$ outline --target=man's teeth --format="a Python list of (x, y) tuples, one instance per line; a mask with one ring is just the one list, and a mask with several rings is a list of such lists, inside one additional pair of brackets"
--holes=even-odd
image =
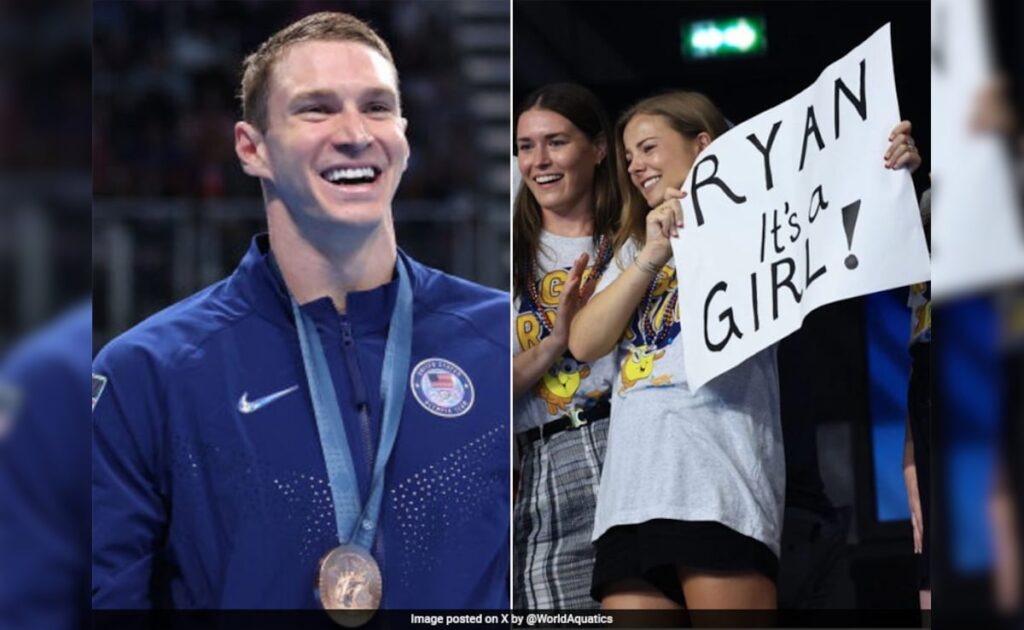
[(539, 184), (544, 184), (553, 182), (561, 179), (562, 175), (542, 175), (535, 177), (535, 181)]
[(356, 167), (354, 168), (337, 168), (326, 171), (323, 176), (326, 180), (332, 183), (344, 182), (345, 183), (367, 181), (372, 181), (375, 176), (373, 167)]
[(660, 176), (657, 176), (644, 181), (642, 185), (645, 190), (650, 188), (656, 184), (660, 180)]

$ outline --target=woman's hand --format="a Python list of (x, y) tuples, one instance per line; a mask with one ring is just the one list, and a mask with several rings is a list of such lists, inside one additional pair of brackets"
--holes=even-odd
[(568, 278), (562, 288), (559, 304), (551, 336), (554, 340), (563, 350), (568, 347), (569, 332), (572, 321), (581, 308), (587, 303), (594, 292), (596, 285), (592, 280), (594, 276), (589, 276), (586, 282), (581, 281), (589, 259), (588, 253), (581, 253), (574, 262), (569, 272)]
[(889, 135), (890, 145), (884, 155), (885, 167), (894, 170), (906, 166), (912, 174), (922, 164), (922, 159), (911, 133), (911, 121), (904, 120), (897, 124)]
[[(589, 259), (588, 254), (582, 253), (575, 261), (563, 286), (554, 322), (546, 320), (551, 327), (551, 333), (543, 338), (539, 343), (515, 356), (513, 362), (513, 396), (516, 400), (528, 393), (557, 359), (562, 356), (568, 346), (571, 325), (580, 309), (587, 303), (594, 291), (596, 284), (591, 276), (581, 285), (581, 280)], [(545, 317), (544, 312), (539, 312), (538, 317)]]
[(972, 114), (970, 120), (970, 128), (974, 133), (983, 134), (999, 134), (1009, 137), (1015, 135), (1018, 126), (1017, 117), (1014, 111), (1008, 79), (1003, 73), (987, 79), (976, 95)]
[(637, 259), (640, 267), (657, 273), (668, 261), (672, 256), (670, 238), (678, 236), (679, 231), (683, 226), (683, 215), (680, 200), (686, 196), (685, 192), (672, 188), (667, 188), (665, 193), (663, 202), (648, 212), (646, 219), (646, 242)]

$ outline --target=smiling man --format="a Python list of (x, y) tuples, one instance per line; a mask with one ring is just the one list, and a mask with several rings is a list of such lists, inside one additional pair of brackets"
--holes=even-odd
[(277, 32), (245, 61), (241, 95), (244, 120), (235, 125), (235, 145), (243, 170), (261, 181), (270, 234), (257, 236), (237, 270), (228, 278), (139, 324), (101, 350), (93, 366), (93, 607), (98, 608), (325, 608), (331, 610), (391, 608), (494, 608), (507, 606), (509, 488), (508, 483), (509, 348), (507, 334), (508, 296), (422, 266), (397, 249), (391, 204), (409, 158), (396, 69), (386, 43), (365, 24), (350, 15), (318, 12)]

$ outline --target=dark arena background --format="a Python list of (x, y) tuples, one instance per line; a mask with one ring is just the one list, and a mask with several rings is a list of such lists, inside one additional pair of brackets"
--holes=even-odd
[(243, 174), (234, 152), (233, 123), (241, 117), (237, 94), (242, 59), (270, 34), (300, 17), (321, 10), (350, 11), (371, 23), (391, 46), (398, 69), (412, 155), (394, 205), (399, 246), (426, 264), (497, 288), (508, 289), (509, 4), (502, 2), (279, 2), (182, 0), (173, 2), (104, 1), (93, 4), (93, 179), (94, 183), (93, 234), (94, 343), (97, 348), (147, 316), (228, 275), (243, 255), (253, 234), (266, 230), (258, 181)]
[[(709, 95), (736, 124), (797, 94), (815, 80), (822, 70), (888, 22), (892, 24), (893, 54), (901, 117), (913, 121), (913, 135), (925, 160), (913, 177), (918, 196), (928, 188), (930, 133), (930, 19), (928, 2), (514, 2), (513, 97), (516, 104), (535, 88), (558, 80), (585, 84), (601, 98), (613, 120), (630, 104), (650, 94), (671, 89), (693, 89)], [(826, 599), (804, 603), (816, 608), (910, 610), (918, 608), (916, 568), (902, 467), (907, 384), (910, 364), (907, 289), (901, 289), (825, 306), (806, 318), (802, 329), (781, 343), (779, 353), (783, 422), (787, 455), (787, 514), (794, 508), (832, 516), (846, 535), (840, 553), (829, 558), (826, 543), (817, 547), (824, 556), (802, 558), (797, 563), (830, 571), (835, 581)], [(763, 23), (766, 50), (757, 55), (694, 59), (683, 54), (685, 28), (693, 22), (746, 17)]]

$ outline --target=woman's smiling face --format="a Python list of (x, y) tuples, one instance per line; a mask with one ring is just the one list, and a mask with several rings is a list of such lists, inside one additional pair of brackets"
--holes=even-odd
[(685, 137), (672, 128), (664, 116), (653, 114), (638, 114), (628, 121), (623, 131), (624, 155), (631, 182), (641, 193), (650, 207), (658, 206), (664, 199), (665, 190), (669, 188), (681, 188), (698, 154), (707, 143)]
[(566, 214), (577, 209), (581, 203), (591, 203), (595, 170), (606, 152), (603, 142), (593, 142), (567, 118), (553, 111), (542, 109), (530, 109), (519, 116), (516, 132), (516, 141), (519, 169), (525, 183), (541, 208), (561, 214)]

